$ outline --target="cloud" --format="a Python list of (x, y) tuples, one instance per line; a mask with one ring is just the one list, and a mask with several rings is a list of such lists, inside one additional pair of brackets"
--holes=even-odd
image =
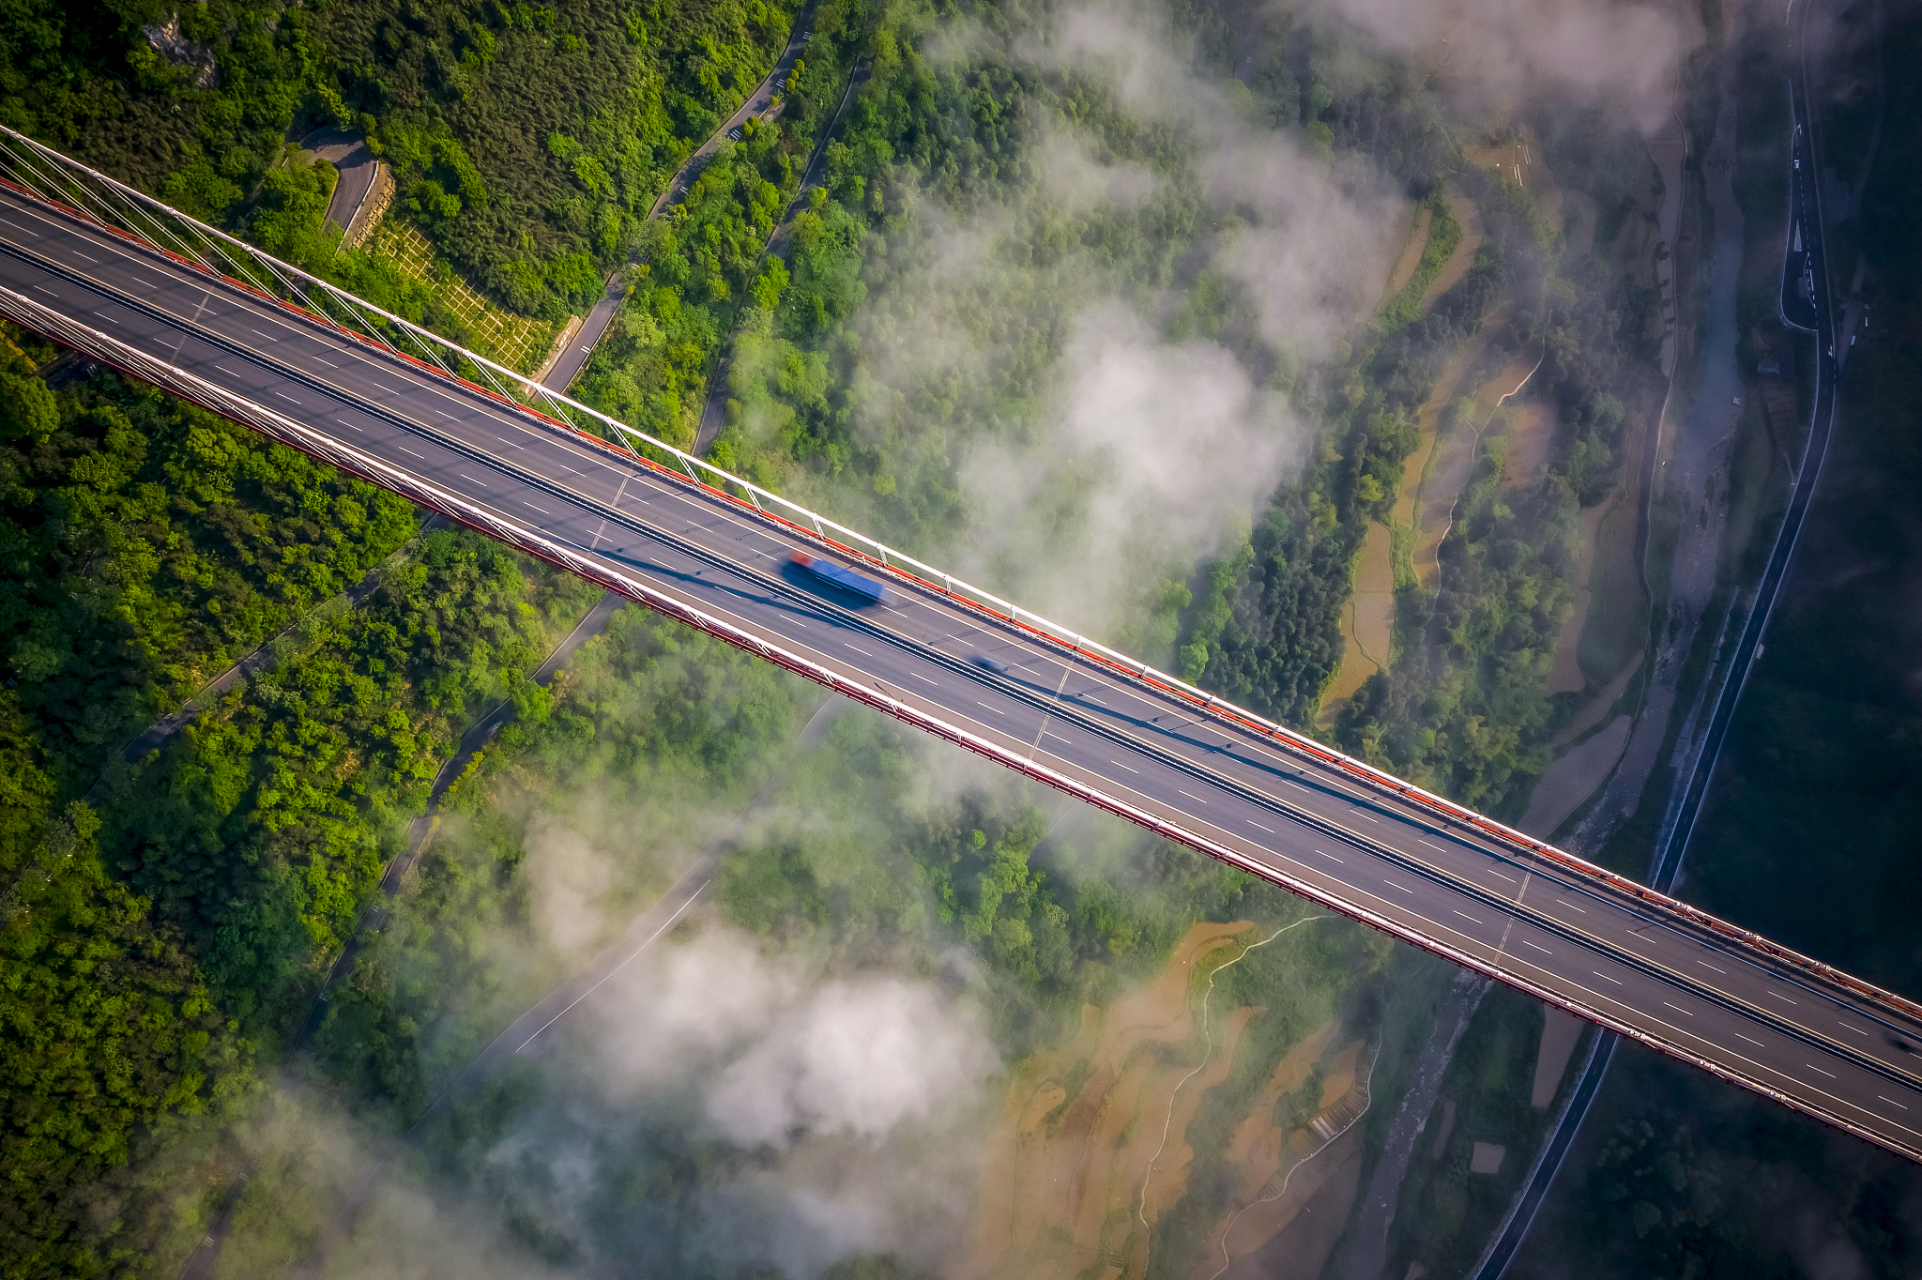
[(763, 1038), (722, 1072), (706, 1099), (706, 1116), (725, 1137), (740, 1145), (788, 1146), (803, 1133), (847, 1133), (877, 1143), (906, 1121), (925, 1119), (945, 1101), (971, 1094), (998, 1065), (979, 1021), (943, 1007), (926, 985), (886, 978), (826, 983), (776, 1019)]
[(1362, 28), (1387, 52), (1427, 60), (1455, 93), (1482, 112), (1514, 111), (1522, 102), (1548, 96), (1585, 105), (1611, 107), (1651, 135), (1672, 116), (1682, 33), (1670, 7), (1605, 0), (1320, 0), (1320, 9)]

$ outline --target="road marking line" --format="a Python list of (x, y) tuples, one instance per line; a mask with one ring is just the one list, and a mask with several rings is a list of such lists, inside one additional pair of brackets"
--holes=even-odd
[(1869, 1034), (1867, 1031), (1844, 1024), (1837, 1024), (1842, 1026), (1842, 1027), (1866, 1038)]
[(1795, 1006), (1798, 1002), (1774, 992), (1770, 991), (1766, 993), (1772, 997)]
[(854, 645), (844, 641), (844, 646), (866, 657), (872, 658), (873, 654)]
[(425, 456), (403, 446), (397, 446), (401, 452), (405, 453), (422, 460), (426, 460)]
[(275, 395), (297, 406), (301, 406), (302, 402), (293, 397), (281, 392), (275, 391)]
[(1510, 883), (1518, 883), (1514, 878), (1491, 868), (1483, 868), (1485, 873), (1504, 880)]
[(602, 519), (591, 541), (591, 545), (590, 549), (597, 550), (600, 538), (604, 535), (606, 524), (605, 519)]
[(49, 288), (34, 282), (32, 287), (46, 293), (50, 296), (58, 298), (59, 296), (56, 292)]
[(250, 331), (267, 341), (272, 342), (278, 341), (276, 339), (260, 330), (251, 328), (250, 325)]
[(459, 422), (459, 419), (441, 410), (435, 409), (436, 413), (450, 421)]
[(1379, 823), (1380, 819), (1367, 811), (1358, 809), (1359, 815), (1373, 822)]
[(76, 249), (68, 249), (73, 255), (83, 260), (97, 265), (99, 260)]
[(484, 488), (489, 487), (485, 482), (464, 473), (456, 473), (461, 478)]
[(975, 704), (998, 714), (1006, 715), (1005, 711), (999, 709), (977, 700)]
[(1070, 743), (1074, 740), (1044, 729), (1043, 736), (1063, 742)]
[(1318, 848), (1312, 849), (1317, 855), (1345, 866), (1345, 861), (1337, 856), (1328, 853)]
[(1485, 923), (1477, 918), (1471, 916), (1455, 909), (1453, 913), (1474, 923), (1480, 924)]
[(1905, 1111), (1909, 1109), (1906, 1105), (1898, 1102), (1883, 1095), (1875, 1095), (1881, 1100), (1897, 1107)]
[(99, 317), (117, 325), (121, 322), (101, 310), (95, 309), (92, 313)]
[(1209, 804), (1206, 799), (1185, 791), (1185, 789), (1177, 788), (1177, 792), (1204, 805)]
[(1665, 1000), (1661, 1002), (1667, 1007), (1683, 1013), (1687, 1016), (1694, 1017), (1694, 1013)]
[(401, 393), (394, 389), (388, 388), (381, 384), (377, 383), (371, 383), (370, 379), (371, 385), (384, 393), (392, 395), (396, 395)]
[(364, 429), (357, 425), (344, 419), (335, 419), (339, 424), (347, 426), (354, 430), (364, 432)]
[(1836, 1079), (1835, 1074), (1815, 1066), (1811, 1063), (1805, 1063), (1805, 1066), (1809, 1069), (1817, 1072), (1831, 1079)]
[(1418, 842), (1439, 851), (1448, 852), (1447, 847), (1436, 844), (1424, 838), (1418, 838)]
[(1407, 887), (1397, 883), (1384, 877), (1383, 883), (1404, 893), (1412, 895), (1414, 891)]
[(917, 673), (910, 672), (910, 675), (917, 679), (934, 686), (939, 687), (939, 682), (924, 676)]
[(1252, 825), (1270, 834), (1276, 834), (1275, 830), (1255, 821), (1251, 819), (1246, 819), (1247, 825)]
[(310, 356), (312, 360), (329, 368), (339, 370), (339, 366), (323, 358), (316, 356)]
[(21, 225), (5, 219), (0, 219), (0, 223), (13, 227), (17, 230), (24, 232), (34, 238), (40, 238), (39, 233)]
[(1106, 706), (1106, 702), (1090, 693), (1085, 693), (1078, 696), (1101, 705)]
[(1624, 985), (1620, 980), (1598, 971), (1591, 971), (1595, 976), (1600, 977), (1618, 986)]
[(1696, 964), (1709, 968), (1713, 971), (1726, 975), (1726, 971), (1705, 961), (1697, 960)]
[(1139, 770), (1121, 763), (1121, 762), (1111, 759), (1110, 763), (1130, 772), (1139, 774)]
[(1558, 900), (1558, 905), (1563, 906), (1582, 914), (1586, 914), (1585, 910), (1563, 900)]
[(1550, 950), (1526, 939), (1520, 939), (1521, 943), (1546, 955), (1553, 955), (1554, 953)]
[(541, 513), (545, 515), (551, 515), (552, 513), (531, 503), (523, 501), (522, 505)]

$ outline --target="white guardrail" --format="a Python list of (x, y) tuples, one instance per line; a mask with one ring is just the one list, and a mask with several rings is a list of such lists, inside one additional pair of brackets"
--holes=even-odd
[[(1922, 1005), (1746, 930), (1388, 774), (1042, 617), (731, 473), (416, 325), (0, 124), (0, 182), (102, 229), (251, 293), (358, 343), (373, 345), (420, 368), (582, 436), (585, 440), (701, 488), (907, 580), (1009, 623), (1245, 730), (1250, 730), (1460, 826), (1587, 878), (1817, 978), (1922, 1022)], [(150, 372), (128, 369), (137, 376), (167, 384)], [(621, 448), (583, 423), (610, 433)]]

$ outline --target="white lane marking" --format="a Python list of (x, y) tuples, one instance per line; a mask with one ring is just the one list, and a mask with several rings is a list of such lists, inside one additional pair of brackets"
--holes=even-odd
[(502, 444), (519, 449), (525, 449), (525, 446), (504, 436), (498, 437)]
[(1121, 762), (1111, 759), (1110, 763), (1115, 765), (1129, 772), (1138, 774), (1139, 770), (1121, 763)]
[(275, 390), (274, 394), (280, 398), (286, 400), (290, 403), (300, 406), (303, 403), (293, 397)]
[(1312, 849), (1317, 855), (1345, 866), (1345, 861), (1335, 855), (1329, 854), (1318, 848)]
[(255, 333), (258, 336), (269, 342), (274, 342), (278, 340), (262, 331), (250, 327), (250, 331)]
[(1360, 816), (1372, 822), (1380, 823), (1380, 819), (1374, 815), (1364, 810), (1357, 810)]
[(76, 249), (68, 249), (74, 256), (90, 263), (94, 263), (97, 265), (99, 260)]
[(406, 453), (418, 459), (425, 460), (425, 456), (403, 446), (397, 446), (401, 452)]
[(1620, 980), (1598, 971), (1591, 971), (1595, 976), (1600, 977), (1618, 986), (1624, 985)]
[(485, 488), (489, 486), (483, 481), (464, 473), (456, 473), (460, 478)]
[(923, 682), (939, 688), (939, 682), (915, 672), (909, 672), (913, 677)]
[(1869, 1034), (1867, 1031), (1844, 1024), (1838, 1024), (1842, 1027), (1866, 1038)]
[(544, 515), (551, 515), (552, 513), (529, 502), (522, 501), (522, 505), (539, 512)]
[(873, 654), (850, 643), (844, 641), (844, 646), (866, 657), (873, 658)]
[(443, 411), (436, 409), (433, 411), (450, 421), (458, 422), (461, 420), (454, 416)]
[(1073, 740), (1048, 730), (1042, 730), (1043, 736), (1065, 743), (1072, 743)]
[(1767, 994), (1774, 998), (1796, 1006), (1798, 1002), (1772, 991), (1768, 991)]
[(1454, 914), (1477, 924), (1485, 923), (1479, 919), (1458, 910), (1454, 910)]
[(1518, 883), (1513, 877), (1487, 867), (1481, 869), (1487, 874), (1504, 880), (1510, 883)]
[(99, 317), (117, 325), (120, 323), (116, 318), (103, 311), (96, 309), (91, 313)]
[(1738, 1037), (1758, 1047), (1765, 1047), (1762, 1042), (1758, 1041), (1739, 1032), (1734, 1032)]
[(1185, 791), (1185, 789), (1177, 788), (1178, 793), (1205, 805), (1209, 802), (1204, 798)]
[(1418, 842), (1436, 850), (1446, 852), (1450, 851), (1446, 847), (1437, 844), (1424, 838), (1418, 838)]
[(1909, 1109), (1907, 1106), (1883, 1095), (1875, 1095), (1881, 1100), (1899, 1108), (1905, 1111)]
[(591, 542), (591, 549), (597, 550), (599, 541), (605, 532), (606, 524), (606, 519), (601, 519)]
[(1407, 887), (1384, 877), (1383, 883), (1404, 893), (1412, 895), (1414, 891)]
[(1837, 1078), (1834, 1074), (1816, 1066), (1811, 1063), (1805, 1063), (1806, 1067), (1823, 1075), (1828, 1078), (1833, 1079)]
[(1555, 954), (1550, 950), (1526, 939), (1519, 939), (1522, 944), (1547, 955)]
[(1662, 1002), (1665, 1006), (1691, 1017), (1697, 1016), (1692, 1012), (1665, 1000)]
[(1090, 693), (1084, 693), (1079, 696), (1100, 705), (1107, 706), (1106, 702)]
[(309, 356), (315, 362), (329, 368), (338, 370), (341, 367), (319, 356)]
[(1698, 959), (1695, 963), (1718, 973), (1726, 975), (1727, 971), (1709, 963)]
[(363, 428), (347, 420), (337, 418), (336, 421), (340, 424), (357, 431), (363, 431)]
[(34, 282), (32, 287), (50, 295), (57, 298), (60, 296), (52, 289)]
[(1558, 900), (1556, 904), (1585, 915), (1585, 910), (1563, 900)]
[(392, 395), (401, 394), (396, 390), (385, 386), (376, 382), (372, 382), (370, 378), (371, 385), (384, 393)]
[(40, 238), (39, 233), (21, 225), (6, 219), (0, 219), (0, 222), (17, 230), (25, 233), (34, 238)]
[(237, 372), (226, 367), (214, 361), (212, 367), (231, 376), (240, 376)]
[(1275, 834), (1275, 830), (1255, 821), (1251, 819), (1245, 819), (1248, 825), (1252, 825), (1270, 834)]
[(1005, 711), (991, 706), (985, 703), (977, 700), (975, 704), (998, 714), (1006, 715)]

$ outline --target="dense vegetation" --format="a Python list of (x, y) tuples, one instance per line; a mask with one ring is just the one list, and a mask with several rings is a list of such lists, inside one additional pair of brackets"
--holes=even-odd
[(47, 0), (19, 7), (0, 20), (0, 119), (204, 218), (245, 223), (311, 197), (325, 175), (302, 180), (280, 167), (293, 139), (318, 126), (337, 125), (361, 134), (394, 169), (402, 205), (461, 272), (515, 311), (549, 318), (594, 300), (604, 274), (624, 259), (671, 172), (774, 64), (794, 11), (762, 0), (549, 5), (334, 3), (311, 8), (217, 0), (178, 9), (179, 35), (203, 47), (217, 74), (209, 84), (196, 64), (171, 64), (141, 34), (176, 12), (158, 0), (72, 6)]

